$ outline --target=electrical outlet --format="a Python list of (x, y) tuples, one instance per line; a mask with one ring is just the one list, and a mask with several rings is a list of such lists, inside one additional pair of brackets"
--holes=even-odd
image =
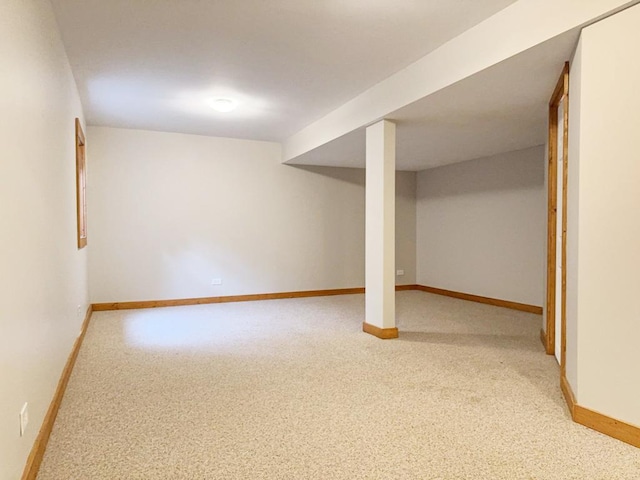
[(25, 403), (22, 408), (20, 412), (20, 436), (24, 436), (29, 421), (28, 408), (28, 403)]
[(82, 309), (81, 305), (77, 305), (77, 318), (80, 318), (82, 314)]
[(213, 278), (211, 282), (212, 285), (221, 285), (222, 283), (222, 279), (218, 278)]
[(405, 274), (404, 270), (397, 270), (397, 276), (403, 276)]

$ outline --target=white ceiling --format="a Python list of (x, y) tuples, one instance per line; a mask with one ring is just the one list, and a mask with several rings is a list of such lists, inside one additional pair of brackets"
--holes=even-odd
[[(397, 123), (397, 142), (396, 161), (398, 170), (420, 170), (539, 145), (545, 142), (549, 99), (559, 77), (565, 61), (569, 60), (577, 42), (580, 29), (574, 29), (528, 50), (453, 85), (437, 92), (386, 116)], [(365, 129), (361, 128), (298, 157), (288, 163), (300, 165), (319, 165), (364, 168), (365, 164)]]
[[(510, 0), (93, 0), (52, 0), (68, 55), (80, 92), (88, 124), (275, 141), (281, 141), (350, 99), (515, 1)], [(398, 153), (417, 162), (423, 147), (433, 137), (451, 137), (457, 120), (446, 116), (451, 106), (451, 97), (436, 98), (437, 109), (425, 116), (423, 107), (409, 107), (398, 113), (398, 120), (408, 125), (399, 132), (399, 138), (425, 140), (409, 152)], [(235, 96), (241, 103), (232, 114), (215, 113), (206, 103), (214, 96)], [(481, 114), (471, 104), (463, 121)], [(460, 158), (447, 150), (442, 158)], [(473, 88), (462, 93), (473, 94)]]

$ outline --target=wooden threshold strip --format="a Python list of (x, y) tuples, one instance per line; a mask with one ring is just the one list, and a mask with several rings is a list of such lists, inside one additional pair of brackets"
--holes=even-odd
[(30, 453), (21, 478), (23, 480), (35, 480), (38, 474), (40, 467), (54, 423), (71, 374), (77, 357), (89, 324), (92, 313), (92, 308), (90, 304), (87, 310), (80, 332), (73, 346), (60, 378), (55, 392), (40, 429)]

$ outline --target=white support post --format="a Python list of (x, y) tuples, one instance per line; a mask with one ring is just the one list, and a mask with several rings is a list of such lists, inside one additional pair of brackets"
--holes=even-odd
[(365, 319), (363, 330), (380, 338), (396, 338), (398, 334), (395, 321), (395, 171), (396, 125), (389, 121), (383, 120), (368, 127), (366, 131), (366, 242)]

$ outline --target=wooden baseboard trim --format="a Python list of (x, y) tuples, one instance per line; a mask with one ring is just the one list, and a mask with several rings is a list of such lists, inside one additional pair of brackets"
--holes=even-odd
[(541, 327), (540, 334), (540, 339), (544, 349), (546, 353), (547, 342), (547, 338), (545, 330), (542, 328)]
[(469, 294), (421, 285), (416, 285), (416, 289), (426, 292), (460, 299), (470, 301), (506, 308), (537, 314), (541, 315), (543, 311), (542, 307), (515, 302)]
[(87, 310), (80, 332), (74, 343), (73, 347), (63, 370), (53, 397), (33, 446), (30, 453), (21, 478), (23, 480), (35, 480), (38, 474), (40, 467), (55, 420), (77, 357), (89, 324), (93, 309), (90, 304)]
[(640, 427), (615, 419), (577, 404), (573, 391), (564, 374), (561, 378), (561, 388), (571, 414), (573, 421), (589, 428), (636, 447), (640, 449)]
[[(94, 311), (103, 311), (168, 307), (220, 303), (253, 301), (310, 297), (340, 295), (361, 294), (365, 293), (365, 287), (356, 287), (353, 288), (301, 291), (227, 296), (187, 298), (183, 299), (156, 300), (142, 301), (95, 303), (92, 306)], [(417, 290), (418, 285), (396, 285), (396, 291)]]
[(393, 339), (398, 338), (399, 334), (397, 328), (380, 328), (376, 326), (363, 322), (363, 332), (370, 334), (378, 338), (383, 339)]
[(570, 385), (565, 375), (561, 375), (560, 384), (562, 392), (572, 418), (575, 419), (575, 414), (576, 402), (574, 394)]
[(636, 447), (640, 449), (640, 427), (623, 422), (586, 408), (579, 405), (575, 405), (573, 418), (575, 422)]
[(254, 301), (280, 299), (285, 299), (309, 297), (324, 296), (359, 294), (365, 293), (363, 287), (352, 288), (321, 290), (299, 291), (272, 293), (210, 297), (204, 297), (180, 299), (142, 301), (102, 303), (97, 303), (93, 304), (93, 311), (100, 311), (153, 308), (220, 303)]
[[(177, 299), (97, 303), (92, 304), (93, 311), (102, 311), (136, 309), (153, 308), (235, 302), (253, 301), (339, 295), (362, 294), (366, 293), (364, 287), (351, 288), (282, 292), (275, 293), (204, 297)], [(402, 291), (417, 290), (490, 305), (538, 314), (542, 314), (542, 307), (514, 302), (458, 292), (416, 284), (409, 284), (405, 285), (396, 285), (395, 290)]]

